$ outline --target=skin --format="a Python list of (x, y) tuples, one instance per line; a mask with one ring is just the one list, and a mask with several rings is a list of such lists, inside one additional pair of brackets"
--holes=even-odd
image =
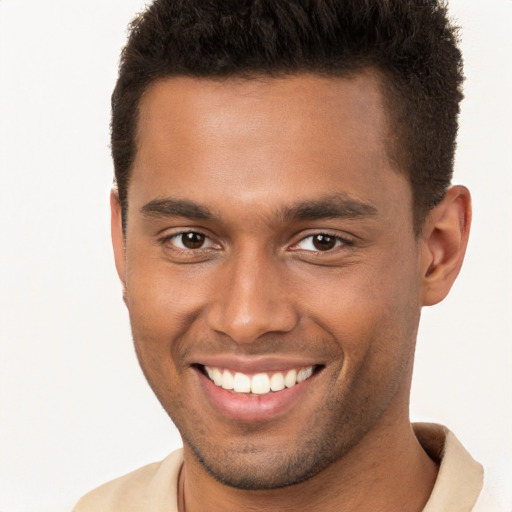
[[(421, 307), (439, 302), (448, 292), (460, 268), (466, 246), (470, 219), (470, 197), (465, 187), (453, 187), (425, 221), (420, 238), (414, 237), (411, 188), (406, 177), (394, 169), (386, 154), (386, 114), (377, 77), (367, 71), (349, 79), (301, 75), (279, 79), (210, 81), (181, 77), (154, 83), (141, 101), (137, 155), (129, 185), (126, 234), (122, 229), (120, 207), (115, 190), (112, 194), (112, 230), (116, 265), (123, 284), (137, 355), (148, 382), (183, 436), (185, 462), (180, 476), (181, 510), (334, 510), (422, 511), (434, 484), (437, 468), (415, 439), (409, 420), (408, 407), (415, 342)], [(317, 371), (283, 413), (249, 421), (226, 416), (212, 403), (200, 365), (220, 357), (235, 364), (287, 365), (289, 360), (316, 364)], [(184, 246), (183, 231), (203, 235), (196, 248)], [(318, 234), (330, 235), (328, 246), (314, 243)]]

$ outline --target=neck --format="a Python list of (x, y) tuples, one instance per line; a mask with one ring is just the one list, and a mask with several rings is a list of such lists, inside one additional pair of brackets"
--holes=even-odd
[(185, 460), (180, 485), (180, 512), (198, 512), (205, 509), (205, 502), (203, 497), (207, 496), (207, 503), (209, 512), (224, 512), (228, 510), (235, 510), (277, 512), (290, 511), (298, 512), (305, 511), (339, 512), (357, 510), (378, 510), (382, 512), (395, 512), (399, 510), (410, 512), (420, 512), (427, 501), (433, 487), (437, 473), (437, 467), (424, 451), (418, 441), (407, 418), (398, 423), (389, 421), (389, 414), (384, 414), (378, 424), (350, 452), (317, 475), (302, 483), (285, 488), (265, 491), (246, 491), (228, 487), (217, 482), (208, 475), (185, 444)]

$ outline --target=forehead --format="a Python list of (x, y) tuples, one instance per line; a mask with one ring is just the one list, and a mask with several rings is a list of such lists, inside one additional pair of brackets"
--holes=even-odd
[(302, 75), (280, 78), (209, 80), (186, 77), (174, 77), (154, 83), (144, 95), (140, 104), (136, 157), (129, 190), (129, 205), (133, 189), (138, 191), (133, 200), (151, 200), (158, 196), (171, 195), (189, 198), (204, 204), (226, 199), (226, 189), (236, 193), (237, 200), (258, 201), (262, 204), (307, 200), (315, 194), (341, 193), (366, 201), (377, 200), (386, 188), (393, 187), (393, 180), (405, 181), (393, 168), (386, 153), (386, 132), (387, 120), (379, 81), (374, 74), (362, 73), (349, 78), (325, 78), (315, 75)]
[[(329, 145), (332, 137), (344, 132), (344, 139), (360, 137), (358, 146), (364, 150), (371, 147), (380, 151), (384, 139), (386, 119), (377, 73), (364, 72), (349, 78), (324, 78), (313, 74), (296, 75), (279, 78), (262, 77), (250, 79), (234, 78), (223, 80), (199, 79), (187, 77), (173, 77), (153, 83), (143, 96), (139, 106), (138, 139), (140, 151), (148, 140), (170, 143), (169, 135), (178, 145), (190, 140), (195, 143), (203, 141), (224, 142), (236, 135), (240, 141), (255, 145), (267, 136), (282, 135), (274, 139), (276, 145), (285, 143), (284, 129), (288, 139), (295, 147), (301, 142), (306, 142), (308, 148)], [(345, 140), (339, 139), (339, 144), (343, 144)]]

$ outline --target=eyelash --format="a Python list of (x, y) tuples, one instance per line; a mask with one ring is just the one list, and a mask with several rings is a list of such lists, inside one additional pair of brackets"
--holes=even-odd
[[(334, 250), (344, 248), (351, 247), (355, 244), (353, 241), (347, 238), (341, 237), (332, 233), (321, 231), (323, 232), (318, 232), (312, 233), (304, 237), (297, 243), (292, 246), (292, 250), (297, 251), (303, 251), (308, 253), (317, 254), (323, 254), (321, 253), (329, 254), (334, 252)], [(322, 250), (317, 248), (311, 249), (304, 249), (297, 246), (302, 243), (309, 239), (312, 245), (314, 244), (314, 237), (326, 237), (330, 239), (334, 240), (335, 244), (333, 247)]]
[[(220, 244), (215, 244), (209, 236), (202, 232), (197, 230), (191, 230), (187, 231), (183, 231), (164, 236), (158, 240), (164, 246), (169, 243), (173, 246), (172, 249), (181, 253), (192, 253), (207, 250), (220, 248)], [(173, 243), (172, 241), (183, 237), (188, 234), (199, 235), (206, 240), (210, 241), (210, 246), (206, 247), (190, 248), (184, 247), (180, 247)], [(183, 246), (183, 241), (181, 243)]]
[[(211, 237), (200, 231), (192, 230), (188, 231), (184, 231), (165, 236), (159, 239), (159, 241), (163, 246), (171, 242), (172, 250), (189, 255), (207, 250), (216, 250), (220, 249), (220, 245), (213, 242)], [(331, 253), (336, 249), (343, 247), (350, 247), (354, 245), (353, 241), (328, 232), (315, 232), (304, 237), (291, 247), (291, 251), (302, 251), (315, 254), (327, 253)], [(203, 246), (195, 248), (185, 247), (182, 240), (181, 243), (182, 247), (177, 246), (172, 240), (176, 240), (188, 234), (198, 235), (205, 238), (203, 239), (210, 242), (209, 247), (203, 247)], [(334, 246), (325, 250), (317, 249), (305, 249), (297, 246), (309, 239), (311, 240), (311, 244), (314, 244), (314, 237), (326, 237), (334, 240), (335, 244)]]

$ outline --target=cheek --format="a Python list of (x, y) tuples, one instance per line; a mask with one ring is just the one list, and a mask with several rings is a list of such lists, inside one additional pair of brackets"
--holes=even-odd
[(205, 283), (205, 272), (191, 266), (185, 271), (177, 272), (171, 264), (142, 255), (134, 256), (128, 260), (126, 287), (127, 303), (134, 335), (139, 334), (162, 340), (179, 337), (181, 333), (188, 329), (207, 298), (207, 293)]
[(176, 355), (180, 350), (182, 335), (187, 331), (190, 321), (186, 302), (190, 299), (190, 295), (173, 286), (173, 282), (165, 272), (159, 271), (157, 265), (152, 265), (149, 259), (142, 264), (134, 264), (127, 268), (126, 295), (134, 346), (139, 363), (146, 379), (166, 411), (182, 409), (183, 399), (180, 386), (181, 373), (180, 360)]
[(370, 357), (374, 360), (375, 364), (384, 366), (392, 364), (393, 358), (408, 357), (413, 349), (420, 312), (420, 301), (418, 272), (414, 263), (415, 257), (402, 251), (390, 252), (378, 259), (369, 260), (364, 264), (347, 267), (337, 274), (305, 282), (302, 294), (309, 310), (308, 314), (316, 324), (320, 324), (325, 330), (329, 331), (340, 344), (346, 360), (356, 372), (355, 367)]

